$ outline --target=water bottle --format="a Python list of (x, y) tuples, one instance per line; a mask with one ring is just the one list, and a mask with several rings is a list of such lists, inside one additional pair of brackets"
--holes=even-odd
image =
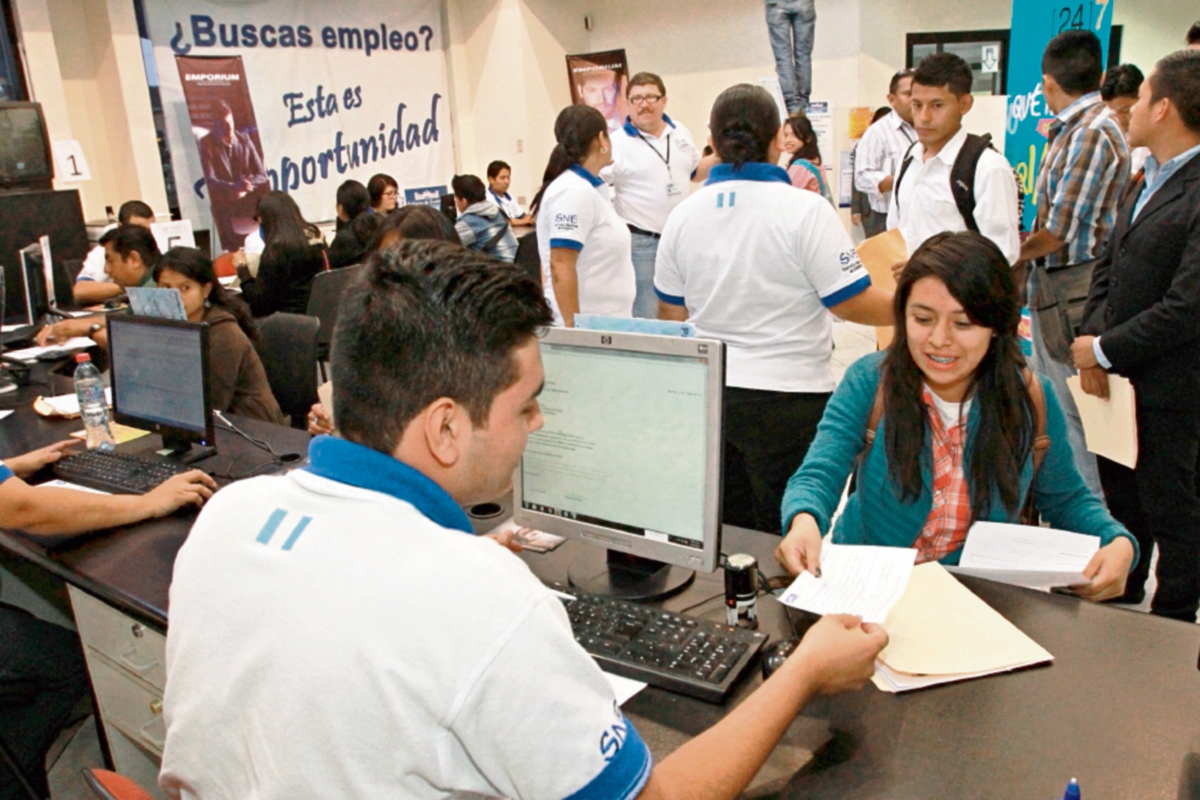
[(74, 375), (74, 386), (86, 432), (86, 445), (89, 450), (97, 449), (102, 451), (111, 452), (116, 445), (109, 423), (108, 405), (104, 386), (99, 372), (91, 362), (90, 356), (86, 353), (79, 353), (75, 358), (77, 365)]

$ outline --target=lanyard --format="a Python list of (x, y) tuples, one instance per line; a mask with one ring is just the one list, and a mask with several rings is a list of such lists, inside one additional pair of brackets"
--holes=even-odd
[(670, 139), (669, 134), (666, 138), (667, 144), (665, 158), (663, 155), (639, 130), (638, 135), (641, 140), (659, 157), (668, 168), (668, 173), (670, 173)]

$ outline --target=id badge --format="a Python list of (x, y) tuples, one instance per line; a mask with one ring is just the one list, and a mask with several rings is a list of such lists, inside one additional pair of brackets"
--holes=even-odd
[(668, 197), (675, 197), (682, 194), (682, 190), (675, 182), (671, 181), (667, 185), (666, 189)]

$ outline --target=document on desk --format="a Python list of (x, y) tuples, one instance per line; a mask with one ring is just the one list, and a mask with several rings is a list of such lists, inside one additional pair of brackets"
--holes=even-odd
[(85, 349), (95, 346), (95, 342), (89, 337), (73, 337), (64, 342), (42, 347), (32, 347), (6, 352), (8, 357), (21, 361), (29, 361), (37, 359), (41, 354), (57, 351), (73, 351)]
[(1085, 585), (1090, 581), (1081, 574), (1100, 546), (1099, 537), (1047, 528), (989, 522), (976, 522), (969, 530), (958, 567), (950, 569), (954, 572), (1047, 591), (1053, 587)]
[(4, 411), (0, 411), (0, 421), (14, 413), (14, 410), (6, 410)]
[(110, 492), (83, 486), (58, 479), (53, 479), (36, 485), (36, 488), (60, 488), (105, 495), (111, 494)]
[(807, 572), (802, 573), (782, 595), (781, 600), (785, 605), (818, 614), (852, 614), (862, 617), (865, 622), (882, 623), (905, 592), (917, 553), (916, 549), (871, 546), (826, 544), (820, 554), (820, 579)]
[(1053, 660), (1052, 655), (960, 583), (936, 561), (914, 567), (905, 594), (892, 610), (883, 624), (889, 635), (889, 643), (879, 655), (873, 683), (883, 691), (898, 692), (1004, 672)]
[(1129, 379), (1110, 374), (1108, 378), (1109, 398), (1102, 399), (1083, 392), (1080, 377), (1072, 376), (1067, 378), (1067, 384), (1081, 417), (1088, 451), (1131, 468), (1136, 466), (1138, 454), (1135, 391)]
[[(67, 394), (58, 396), (38, 398), (58, 415), (71, 418), (80, 416), (80, 407), (77, 395), (73, 394)], [(109, 386), (105, 391), (106, 402), (110, 408), (112, 404), (112, 390)]]

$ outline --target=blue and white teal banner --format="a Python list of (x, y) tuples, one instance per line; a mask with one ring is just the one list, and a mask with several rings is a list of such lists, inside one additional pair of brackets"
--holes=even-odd
[(1036, 194), (1037, 177), (1046, 148), (1048, 127), (1054, 115), (1046, 105), (1042, 90), (1041, 60), (1046, 46), (1053, 37), (1067, 30), (1078, 29), (1090, 30), (1099, 37), (1107, 60), (1114, 0), (1013, 0), (1007, 79), (1008, 103), (1006, 121), (1005, 155), (1018, 172), (1025, 197), (1024, 222), (1027, 229), (1032, 227), (1039, 199)]

